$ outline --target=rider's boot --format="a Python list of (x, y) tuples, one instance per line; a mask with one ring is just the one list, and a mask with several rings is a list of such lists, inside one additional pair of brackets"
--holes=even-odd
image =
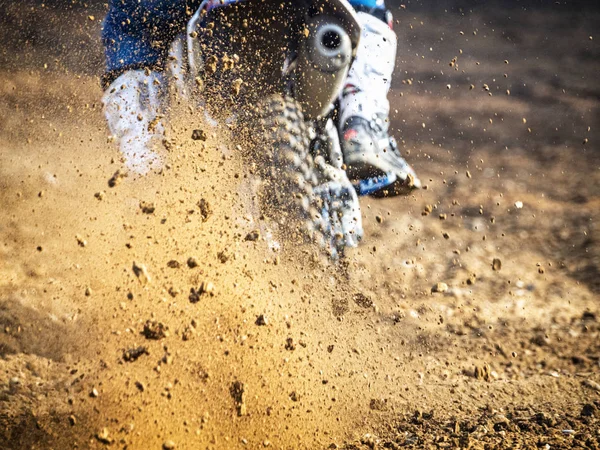
[(128, 70), (115, 79), (106, 90), (103, 99), (104, 111), (111, 134), (118, 143), (128, 169), (135, 174), (143, 175), (152, 170), (159, 170), (162, 166), (162, 159), (156, 151), (158, 144), (164, 140), (164, 128), (161, 120), (166, 110), (166, 89), (164, 77), (161, 73), (144, 70)]
[(420, 181), (412, 168), (402, 157), (393, 138), (388, 134), (389, 120), (389, 102), (387, 98), (395, 62), (397, 39), (395, 34), (388, 23), (381, 19), (365, 12), (359, 12), (358, 16), (362, 27), (361, 39), (355, 60), (352, 65), (340, 98), (340, 110), (339, 125), (343, 155), (349, 177), (355, 181), (362, 181), (359, 185), (360, 194), (391, 195), (405, 194), (421, 186)]

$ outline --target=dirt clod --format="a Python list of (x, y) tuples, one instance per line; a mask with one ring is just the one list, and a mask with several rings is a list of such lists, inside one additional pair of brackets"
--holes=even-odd
[(241, 78), (237, 78), (239, 79), (236, 79), (232, 82), (231, 87), (232, 94), (235, 96), (239, 95), (241, 88), (243, 84), (243, 80)]
[(492, 269), (495, 271), (500, 271), (502, 267), (502, 263), (500, 259), (496, 258), (494, 258), (492, 262)]
[(82, 247), (86, 247), (87, 245), (87, 241), (80, 235), (76, 235), (76, 240), (79, 246)]
[(208, 295), (213, 296), (215, 293), (215, 288), (214, 284), (210, 281), (203, 281), (198, 289), (192, 288), (191, 287), (190, 292), (189, 299), (191, 303), (195, 303), (199, 301), (202, 296)]
[(153, 202), (140, 201), (139, 206), (140, 210), (145, 214), (153, 214), (155, 211), (155, 206)]
[(373, 302), (369, 297), (362, 293), (358, 292), (353, 295), (353, 299), (356, 304), (362, 308), (369, 308), (373, 306)]
[(123, 360), (127, 362), (132, 362), (137, 360), (140, 356), (145, 355), (149, 355), (149, 352), (146, 346), (139, 346), (139, 347), (131, 348), (124, 351), (123, 356)]
[(176, 447), (176, 445), (174, 441), (170, 440), (165, 440), (167, 441), (164, 441), (162, 446), (163, 450), (174, 450)]
[(257, 230), (253, 230), (246, 235), (245, 240), (245, 241), (249, 241), (253, 242), (258, 240), (260, 237), (260, 232)]
[(264, 314), (260, 314), (262, 315), (257, 316), (255, 323), (256, 325), (260, 326), (264, 326), (268, 325), (268, 321), (267, 317)]
[(293, 338), (289, 337), (286, 339), (285, 348), (285, 349), (289, 351), (293, 351), (296, 349), (296, 345), (294, 342)]
[(187, 264), (190, 269), (192, 269), (198, 267), (199, 264), (196, 258), (192, 257), (189, 257), (187, 261)]
[(491, 381), (491, 370), (489, 365), (484, 363), (485, 364), (475, 366), (473, 373), (474, 378), (479, 379), (486, 381)]
[(247, 395), (246, 386), (241, 381), (237, 381), (233, 382), (230, 388), (230, 394), (234, 400), (237, 413), (238, 416), (242, 416), (246, 415), (247, 411), (246, 401)]
[(192, 139), (196, 141), (200, 140), (201, 141), (206, 141), (207, 139), (207, 135), (205, 131), (200, 129), (194, 129), (192, 133)]
[(438, 282), (431, 288), (431, 292), (434, 293), (442, 293), (447, 292), (449, 288), (447, 284), (443, 282)]
[(591, 417), (597, 414), (598, 413), (598, 409), (595, 405), (591, 403), (588, 403), (583, 406), (580, 415), (584, 417)]
[(163, 339), (168, 335), (167, 327), (163, 323), (156, 321), (152, 320), (148, 320), (144, 325), (142, 333), (146, 339), (154, 340), (158, 340)]
[(113, 443), (114, 439), (111, 438), (109, 430), (106, 428), (102, 428), (100, 431), (95, 434), (96, 439), (101, 443), (107, 445), (109, 445)]
[(117, 186), (121, 181), (124, 178), (128, 176), (128, 172), (118, 169), (112, 176), (108, 181), (108, 186), (112, 188)]
[(151, 278), (145, 265), (143, 264), (138, 263), (134, 261), (132, 267), (132, 269), (134, 273), (142, 285), (145, 285), (151, 282)]
[(210, 204), (206, 199), (202, 198), (198, 203), (197, 206), (199, 207), (201, 216), (203, 222), (206, 222), (213, 212)]
[(167, 267), (174, 269), (177, 269), (181, 267), (181, 265), (178, 261), (173, 259), (174, 260), (169, 260), (167, 263)]

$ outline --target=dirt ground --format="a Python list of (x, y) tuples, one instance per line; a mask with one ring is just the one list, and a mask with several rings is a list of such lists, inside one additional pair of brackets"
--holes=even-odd
[[(327, 265), (307, 247), (272, 252), (264, 239), (246, 239), (249, 233), (261, 227), (248, 192), (249, 174), (235, 151), (228, 127), (210, 128), (193, 112), (182, 113), (168, 131), (171, 143), (165, 172), (138, 179), (127, 177), (111, 188), (107, 182), (121, 166), (117, 149), (108, 141), (100, 103), (101, 48), (98, 39), (104, 6), (74, 2), (68, 9), (29, 1), (4, 3), (0, 31), (0, 229), (0, 448), (256, 449), (536, 448), (600, 448), (600, 121), (599, 48), (600, 10), (576, 2), (471, 2), (458, 0), (394, 7), (400, 46), (391, 100), (393, 130), (427, 188), (406, 198), (362, 199), (366, 235), (361, 247), (349, 253), (343, 268)], [(206, 144), (190, 139), (195, 127), (209, 131)]]

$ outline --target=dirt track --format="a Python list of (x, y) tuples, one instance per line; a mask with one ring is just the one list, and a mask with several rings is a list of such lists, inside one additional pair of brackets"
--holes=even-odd
[[(193, 115), (184, 115), (170, 131), (169, 169), (144, 179), (125, 178), (112, 189), (107, 182), (120, 166), (118, 153), (107, 141), (100, 105), (98, 29), (103, 9), (75, 8), (66, 15), (49, 7), (40, 30), (51, 35), (26, 33), (14, 18), (41, 19), (23, 5), (11, 7), (0, 82), (0, 448), (157, 448), (172, 440), (177, 448), (600, 448), (600, 216), (599, 90), (598, 11), (555, 5), (542, 8), (466, 8), (462, 14), (443, 5), (429, 11), (409, 5), (396, 13), (401, 46), (392, 98), (393, 126), (428, 188), (408, 198), (363, 201), (366, 236), (363, 246), (350, 254), (343, 274), (303, 250), (272, 253), (264, 240), (246, 240), (248, 233), (260, 227), (246, 193), (248, 176), (232, 146), (226, 129), (210, 129)], [(210, 131), (206, 146), (191, 140), (191, 130), (200, 127)], [(136, 276), (132, 265), (145, 266), (151, 281)], [(189, 296), (210, 281), (214, 292)], [(154, 203), (154, 212), (142, 212), (140, 202)], [(27, 50), (12, 61), (6, 54), (19, 48)], [(439, 282), (449, 286), (444, 293), (431, 292)], [(212, 212), (198, 206), (203, 198)]]

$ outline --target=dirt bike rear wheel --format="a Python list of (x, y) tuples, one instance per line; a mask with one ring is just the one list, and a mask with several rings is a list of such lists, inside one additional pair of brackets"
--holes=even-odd
[(314, 218), (319, 214), (317, 202), (313, 194), (313, 189), (319, 182), (317, 170), (309, 150), (309, 135), (300, 104), (291, 97), (278, 94), (273, 94), (260, 101), (256, 109), (257, 129), (255, 134), (254, 157), (257, 163), (257, 169), (264, 182), (262, 192), (262, 202), (267, 214), (277, 222), (285, 239), (294, 242), (314, 240), (322, 247), (326, 248), (326, 241), (321, 232), (314, 227)]

